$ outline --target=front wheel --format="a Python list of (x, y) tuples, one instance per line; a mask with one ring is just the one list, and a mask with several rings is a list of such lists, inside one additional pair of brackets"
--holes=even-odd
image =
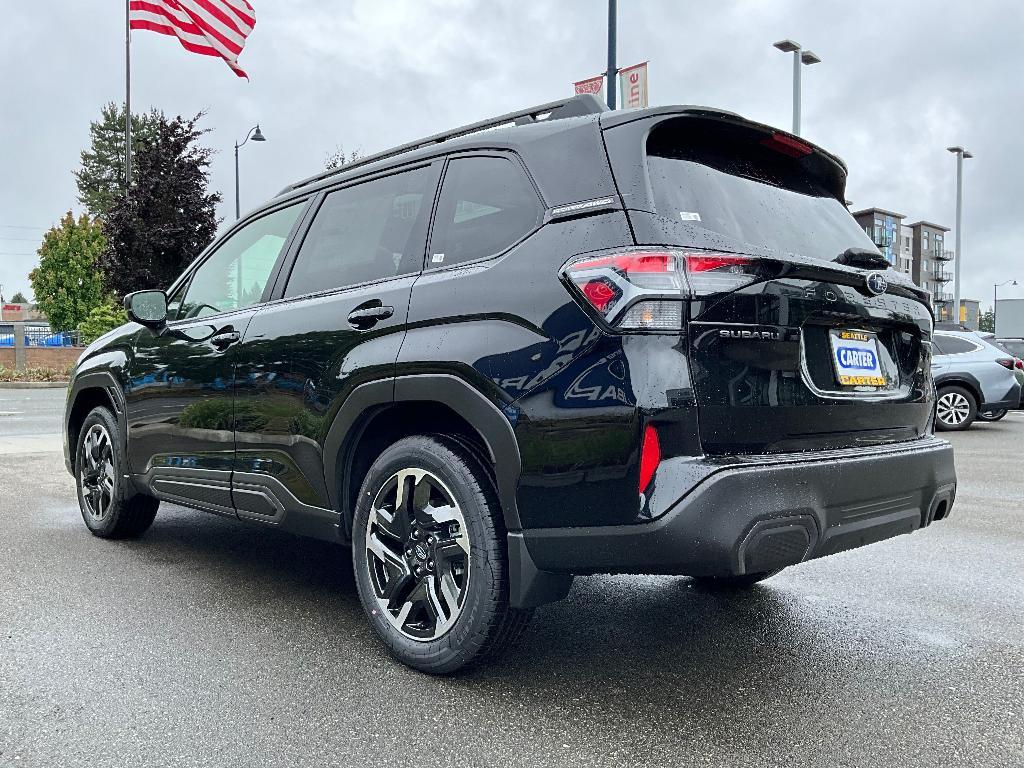
[(113, 415), (107, 408), (97, 407), (88, 414), (79, 433), (75, 460), (77, 494), (83, 519), (90, 532), (97, 537), (114, 539), (136, 537), (147, 531), (154, 519), (160, 502), (154, 498), (134, 493), (124, 478), (124, 454), (118, 438), (119, 432)]
[(966, 389), (956, 386), (947, 386), (939, 389), (936, 407), (936, 428), (941, 431), (961, 431), (969, 428), (977, 416), (977, 403), (973, 395)]
[(371, 626), (395, 658), (409, 666), (431, 674), (452, 673), (483, 658), (498, 654), (521, 635), (533, 611), (510, 609), (505, 532), (493, 486), (482, 466), (465, 447), (442, 438), (418, 436), (402, 439), (386, 450), (373, 464), (364, 480), (353, 520), (353, 560), (358, 594)]
[(1007, 409), (996, 409), (978, 413), (977, 417), (978, 421), (991, 422), (999, 421), (1007, 415), (1008, 411)]

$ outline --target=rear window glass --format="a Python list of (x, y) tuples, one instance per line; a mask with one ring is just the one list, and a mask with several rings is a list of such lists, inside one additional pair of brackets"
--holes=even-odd
[(831, 260), (850, 247), (875, 250), (873, 244), (836, 195), (844, 180), (833, 162), (816, 153), (807, 154), (800, 144), (788, 145), (773, 141), (769, 135), (749, 127), (691, 117), (663, 122), (651, 132), (647, 146), (648, 172), (658, 215), (701, 231), (695, 243), (719, 242), (721, 249), (757, 253), (765, 251)]

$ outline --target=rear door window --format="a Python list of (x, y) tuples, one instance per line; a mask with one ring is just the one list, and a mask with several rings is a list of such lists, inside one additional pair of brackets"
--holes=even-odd
[(428, 266), (441, 267), (486, 258), (500, 254), (532, 232), (540, 224), (543, 209), (535, 189), (521, 166), (511, 159), (492, 156), (471, 156), (451, 159), (447, 168), (437, 209)]
[(426, 229), (434, 188), (429, 165), (341, 189), (328, 194), (316, 214), (299, 250), (284, 293), (284, 297), (292, 297), (375, 281), (419, 271), (422, 265)]

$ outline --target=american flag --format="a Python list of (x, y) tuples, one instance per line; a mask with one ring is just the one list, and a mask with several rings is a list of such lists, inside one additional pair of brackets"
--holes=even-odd
[(129, 24), (131, 29), (148, 30), (176, 37), (186, 50), (200, 54), (221, 57), (238, 76), (249, 78), (238, 65), (238, 57), (241, 53), (247, 37), (252, 31), (256, 22), (254, 10), (247, 0), (129, 0)]

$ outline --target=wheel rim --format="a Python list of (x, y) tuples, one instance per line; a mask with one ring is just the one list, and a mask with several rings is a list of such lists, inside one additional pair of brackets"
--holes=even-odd
[(417, 641), (435, 640), (449, 631), (462, 611), (467, 593), (470, 573), (470, 543), (464, 517), (453, 495), (441, 480), (427, 470), (410, 468), (396, 472), (382, 487), (373, 501), (366, 526), (366, 549), (368, 574), (381, 615), (404, 636)]
[(956, 426), (964, 423), (970, 415), (970, 404), (965, 396), (957, 392), (949, 392), (942, 395), (937, 401), (937, 416), (944, 424)]
[(109, 513), (114, 496), (115, 474), (112, 447), (110, 434), (102, 424), (94, 424), (89, 429), (82, 444), (80, 466), (80, 474), (83, 500), (87, 514), (96, 522), (102, 521)]

